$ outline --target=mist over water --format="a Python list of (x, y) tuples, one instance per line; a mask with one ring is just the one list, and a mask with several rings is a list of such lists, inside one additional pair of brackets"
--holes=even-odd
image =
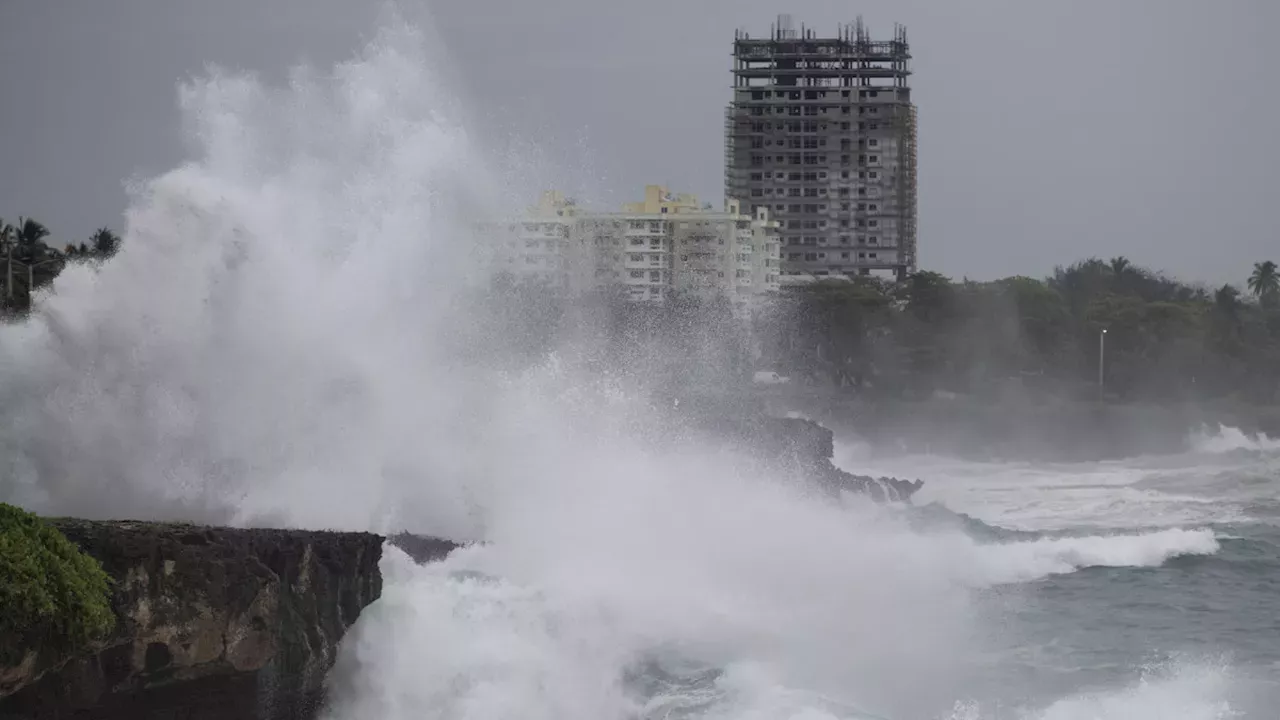
[[(1177, 558), (1213, 558), (1223, 546), (1210, 524), (1030, 536), (982, 536), (958, 522), (928, 522), (911, 509), (818, 498), (792, 478), (769, 476), (693, 438), (657, 439), (668, 421), (629, 376), (586, 372), (590, 343), (566, 342), (555, 355), (528, 364), (512, 363), (493, 317), (476, 302), (489, 279), (471, 223), (506, 211), (512, 186), (530, 198), (540, 187), (520, 187), (519, 169), (489, 165), (427, 52), (428, 36), (393, 17), (358, 57), (331, 70), (298, 69), (284, 88), (218, 70), (183, 87), (181, 100), (193, 153), (188, 162), (135, 188), (121, 254), (100, 268), (69, 267), (28, 323), (0, 328), (0, 458), (19, 481), (4, 497), (45, 513), (420, 532), (480, 541), (434, 566), (418, 567), (392, 547), (384, 554), (385, 594), (352, 629), (334, 673), (332, 720), (696, 718), (919, 718), (1065, 720), (1228, 718), (1233, 666), (1200, 656), (1161, 665), (1121, 687), (1070, 688), (1055, 698), (1020, 693), (999, 659), (1009, 627), (1000, 598), (1012, 587), (1080, 574), (1085, 568), (1151, 569)], [(1012, 711), (985, 701), (996, 689), (1025, 703)], [(935, 467), (925, 491), (964, 472)]]

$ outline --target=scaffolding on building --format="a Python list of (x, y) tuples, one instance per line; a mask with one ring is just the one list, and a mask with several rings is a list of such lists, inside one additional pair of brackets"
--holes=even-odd
[[(733, 96), (725, 115), (725, 193), (755, 207), (775, 203), (771, 209), (783, 217), (783, 243), (794, 248), (783, 268), (799, 274), (865, 274), (872, 270), (891, 270), (900, 277), (915, 270), (916, 241), (915, 114), (908, 83), (911, 56), (905, 26), (895, 25), (892, 40), (873, 40), (861, 18), (839, 27), (834, 37), (821, 37), (803, 25), (796, 29), (789, 15), (779, 15), (766, 39), (753, 38), (744, 31), (736, 31), (733, 49)], [(858, 202), (872, 197), (882, 199), (870, 204)], [(887, 228), (892, 223), (892, 242)]]

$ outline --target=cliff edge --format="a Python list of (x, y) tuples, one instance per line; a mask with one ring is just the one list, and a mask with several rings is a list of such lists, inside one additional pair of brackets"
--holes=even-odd
[(149, 718), (289, 720), (313, 717), (323, 696), (324, 679), (335, 658), (339, 641), (362, 610), (382, 594), (379, 567), (383, 538), (374, 534), (221, 528), (122, 521), (110, 522), (59, 519), (48, 521), (88, 555), (97, 560), (112, 579), (111, 606), (116, 618), (115, 627), (85, 651), (68, 654), (55, 644), (37, 643), (16, 653), (22, 660), (0, 666), (0, 719), (91, 718), (102, 720)]

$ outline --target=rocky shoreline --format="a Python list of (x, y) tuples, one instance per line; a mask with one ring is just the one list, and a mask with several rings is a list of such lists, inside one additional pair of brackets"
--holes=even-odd
[(744, 453), (771, 470), (783, 472), (796, 471), (832, 495), (847, 492), (864, 494), (879, 502), (907, 502), (923, 485), (923, 481), (852, 474), (834, 465), (834, 432), (818, 422), (802, 417), (783, 417), (766, 413), (760, 405), (749, 401), (700, 398), (679, 403), (680, 415), (687, 424), (687, 429), (729, 442)]
[(25, 649), (21, 663), (0, 669), (0, 718), (31, 720), (68, 717), (119, 720), (160, 717), (199, 720), (297, 720), (314, 717), (323, 697), (325, 678), (336, 657), (338, 643), (363, 609), (380, 596), (383, 582), (378, 567), (384, 539), (374, 534), (281, 530), (238, 529), (142, 522), (57, 519), (49, 521), (82, 551), (99, 561), (113, 581), (111, 605), (116, 617), (115, 630), (84, 652), (67, 657), (38, 646)]
[[(439, 561), (459, 545), (447, 540), (405, 533), (384, 537), (370, 533), (230, 528), (151, 522), (56, 519), (47, 521), (84, 553), (98, 561), (112, 581), (110, 605), (115, 618), (114, 630), (81, 651), (68, 653), (60, 642), (32, 642), (30, 637), (0, 637), (15, 662), (0, 661), (0, 720), (182, 718), (186, 720), (313, 720), (324, 701), (327, 674), (335, 662), (340, 641), (365, 608), (379, 598), (383, 587), (379, 564), (385, 542), (400, 549), (419, 563)], [(863, 493), (879, 501), (908, 501), (922, 482), (852, 475), (833, 465), (833, 433), (808, 419), (688, 411), (689, 428), (740, 446), (747, 457), (782, 471), (795, 471), (835, 497), (843, 491)]]

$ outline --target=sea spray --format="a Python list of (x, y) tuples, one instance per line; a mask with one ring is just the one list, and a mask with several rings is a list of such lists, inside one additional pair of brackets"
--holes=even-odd
[(784, 477), (763, 477), (709, 449), (678, 438), (657, 452), (641, 440), (665, 421), (633, 387), (584, 372), (569, 353), (499, 373), (476, 347), (502, 350), (470, 293), (486, 281), (471, 223), (501, 209), (496, 188), (423, 52), (423, 35), (394, 21), (354, 60), (329, 72), (297, 71), (288, 87), (272, 88), (251, 77), (215, 72), (188, 85), (181, 96), (194, 156), (186, 164), (141, 186), (133, 196), (122, 253), (100, 269), (70, 268), (27, 325), (0, 328), (2, 454), (24, 474), (26, 496), (43, 511), (420, 531), (484, 541), (424, 568), (390, 547), (384, 557), (385, 597), (367, 610), (343, 646), (329, 716), (341, 720), (512, 717), (581, 720), (626, 718), (656, 707), (635, 672), (653, 663), (698, 669), (688, 684), (668, 686), (704, 718), (936, 717), (971, 692), (972, 666), (988, 632), (975, 608), (973, 590), (1097, 564), (1150, 565), (1184, 552), (1213, 552), (1212, 538), (1201, 534), (980, 545), (961, 532), (921, 532), (887, 509), (853, 498), (844, 506), (815, 498)]

